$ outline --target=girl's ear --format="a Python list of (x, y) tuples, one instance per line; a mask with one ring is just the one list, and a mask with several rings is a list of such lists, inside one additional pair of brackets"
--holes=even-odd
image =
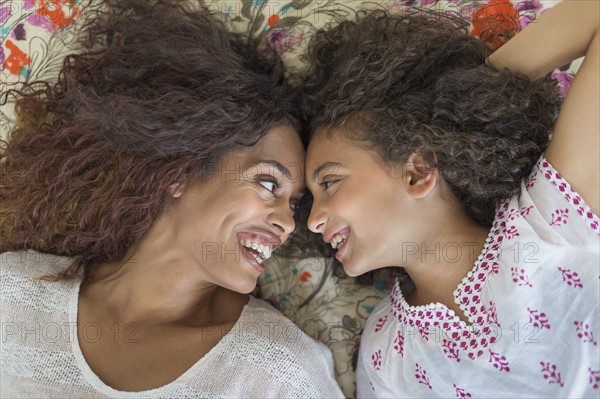
[(437, 159), (434, 153), (418, 150), (409, 156), (407, 161), (403, 166), (403, 180), (407, 192), (414, 198), (423, 198), (427, 196), (436, 185), (439, 177), (439, 172), (436, 166)]
[(185, 187), (185, 183), (172, 183), (168, 188), (168, 193), (174, 198), (180, 198), (183, 193)]

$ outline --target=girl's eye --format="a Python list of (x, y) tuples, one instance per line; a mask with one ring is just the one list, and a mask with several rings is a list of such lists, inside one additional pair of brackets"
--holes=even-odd
[(279, 188), (279, 184), (276, 180), (272, 179), (268, 179), (260, 177), (261, 178), (257, 178), (257, 182), (271, 193), (275, 193), (278, 188)]
[(329, 188), (339, 180), (324, 180), (324, 181), (320, 183), (320, 186), (324, 188), (326, 190)]

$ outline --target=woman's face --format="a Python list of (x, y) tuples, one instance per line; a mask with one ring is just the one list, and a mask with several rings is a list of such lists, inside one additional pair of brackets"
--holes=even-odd
[(342, 263), (347, 274), (351, 276), (356, 276), (375, 269), (387, 266), (398, 265), (396, 248), (404, 237), (399, 237), (400, 227), (397, 222), (407, 220), (403, 211), (410, 199), (403, 188), (402, 177), (384, 164), (380, 157), (374, 152), (363, 149), (334, 131), (329, 136), (324, 129), (319, 129), (311, 140), (306, 157), (306, 177), (307, 187), (315, 197), (308, 222), (308, 226), (312, 231), (323, 235), (323, 239), (337, 249), (336, 258)]
[(278, 247), (285, 242), (294, 229), (293, 209), (302, 196), (304, 189), (304, 149), (296, 131), (290, 126), (280, 126), (271, 129), (257, 144), (226, 156), (213, 168), (214, 172), (207, 180), (190, 182), (174, 190), (175, 203), (168, 209), (173, 231), (172, 243), (185, 252), (184, 258), (193, 260), (205, 281), (237, 292), (246, 293), (254, 290), (258, 276), (264, 271), (263, 261)]

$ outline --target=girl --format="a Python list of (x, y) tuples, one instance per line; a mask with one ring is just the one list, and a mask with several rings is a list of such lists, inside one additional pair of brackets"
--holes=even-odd
[[(570, 1), (559, 4), (491, 56), (483, 44), (468, 35), (468, 25), (452, 15), (424, 13), (391, 16), (381, 11), (359, 14), (357, 22), (345, 22), (332, 29), (318, 32), (310, 47), (311, 67), (305, 78), (306, 112), (312, 120), (312, 137), (307, 154), (306, 180), (314, 199), (308, 225), (332, 245), (347, 274), (354, 276), (388, 266), (404, 267), (415, 285), (412, 291), (403, 292), (397, 283), (390, 296), (373, 311), (364, 330), (359, 356), (357, 390), (359, 397), (597, 397), (600, 382), (599, 261), (600, 204), (599, 129), (599, 3), (595, 1)], [(555, 124), (558, 107), (554, 87), (542, 76), (584, 54), (585, 58)]]

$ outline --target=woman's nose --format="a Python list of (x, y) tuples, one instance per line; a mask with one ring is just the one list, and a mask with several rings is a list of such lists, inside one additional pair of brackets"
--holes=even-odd
[(287, 235), (291, 234), (295, 228), (295, 223), (292, 210), (289, 206), (289, 204), (284, 204), (273, 210), (273, 211), (269, 216), (268, 222), (273, 226), (279, 231)]

